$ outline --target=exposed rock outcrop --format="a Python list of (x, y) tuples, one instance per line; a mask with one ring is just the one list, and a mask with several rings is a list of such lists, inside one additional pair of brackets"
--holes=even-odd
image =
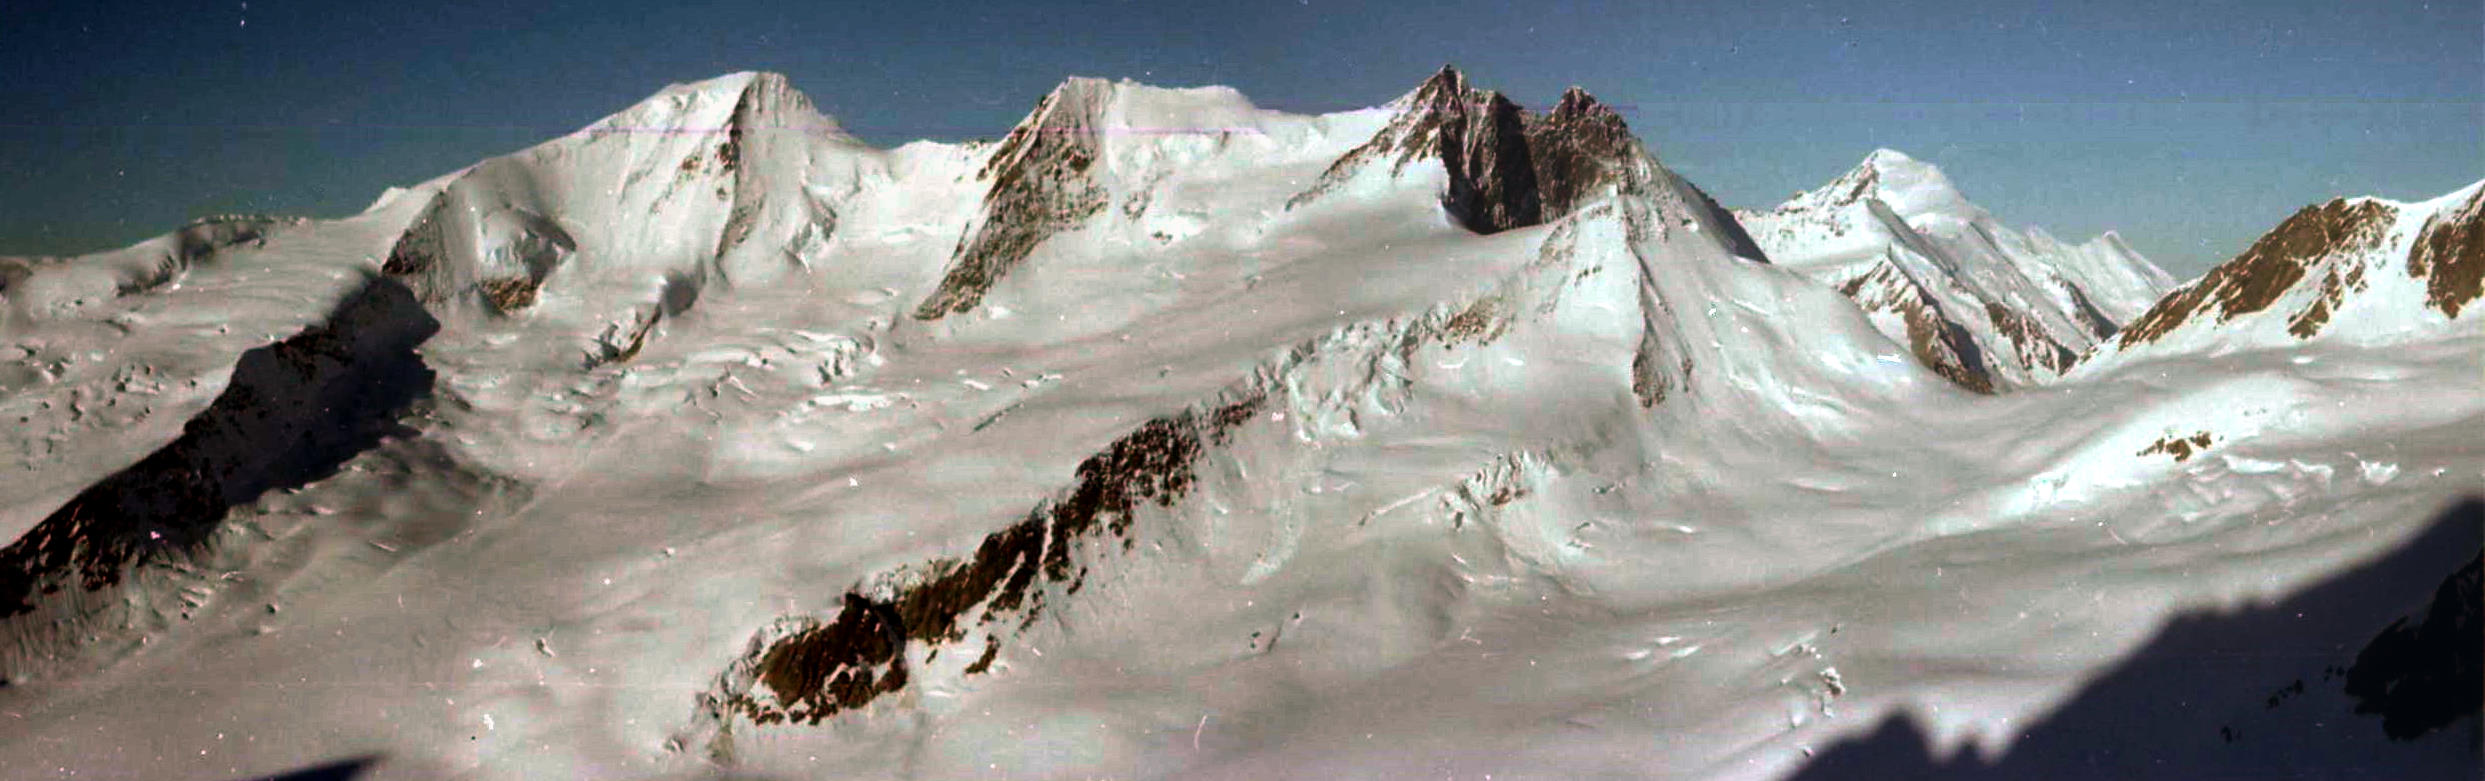
[[(1365, 143), (1340, 156), (1310, 187), (1288, 200), (1289, 209), (1312, 202), (1378, 162), (1387, 161), (1393, 177), (1420, 160), (1439, 160), (1449, 179), (1440, 200), (1444, 210), (1467, 229), (1484, 235), (1552, 221), (1576, 212), (1607, 187), (1634, 189), (1644, 186), (1650, 162), (1618, 113), (1577, 87), (1569, 88), (1549, 113), (1530, 114), (1498, 92), (1474, 89), (1454, 67), (1445, 67), (1395, 103), (1394, 119)], [(1737, 254), (1758, 259), (1764, 256), (1731, 218), (1710, 201), (1708, 205), (1733, 237)]]
[[(2325, 258), (2369, 251), (2382, 241), (2396, 215), (2396, 208), (2374, 200), (2349, 201), (2340, 199), (2301, 210), (2258, 240), (2242, 254), (2218, 266), (2201, 279), (2169, 295), (2123, 329), (2119, 339), (2126, 347), (2157, 341), (2187, 322), (2214, 316), (2218, 323), (2266, 309), (2307, 275), (2307, 269)], [(2305, 329), (2317, 332), (2317, 324)]]
[(2451, 317), (2457, 317), (2463, 309), (2485, 296), (2485, 188), (2479, 188), (2465, 202), (2430, 219), (2412, 247), (2408, 259), (2408, 269), (2411, 276), (2427, 280), (2427, 304)]
[(440, 328), (404, 286), (386, 278), (374, 278), (340, 304), (326, 321), (285, 340), (244, 353), (226, 389), (171, 443), (81, 493), (0, 552), (0, 618), (32, 611), (42, 597), (72, 588), (90, 592), (118, 584), (132, 568), (191, 555), (209, 543), (231, 507), (249, 502), (267, 491), (304, 485), (333, 471), (347, 459), (375, 445), (383, 435), (401, 431), (397, 416), (428, 389), (433, 375), (413, 349)]
[[(1043, 606), (1039, 577), (1074, 595), (1084, 584), (1088, 570), (1076, 560), (1080, 549), (1113, 537), (1130, 546), (1132, 516), (1146, 503), (1170, 508), (1192, 489), (1196, 464), (1212, 445), (1220, 445), (1266, 401), (1257, 394), (1204, 410), (1196, 410), (1149, 421), (1076, 467), (1077, 482), (1056, 500), (1040, 504), (1019, 521), (985, 537), (972, 556), (962, 560), (939, 560), (894, 578), (894, 587), (859, 586), (845, 594), (837, 614), (825, 620), (806, 616), (790, 617), (754, 639), (749, 651), (721, 677), (717, 689), (701, 698), (702, 717), (729, 731), (728, 721), (738, 717), (756, 724), (815, 723), (903, 689), (910, 681), (906, 649), (918, 645), (932, 651), (967, 640), (970, 630), (982, 630), (986, 643), (968, 674), (987, 671), (1007, 634), (1036, 618)], [(721, 744), (708, 747), (712, 753), (730, 750)]]
[(1393, 177), (1402, 174), (1407, 166), (1423, 159), (1440, 160), (1450, 179), (1442, 198), (1443, 207), (1461, 224), (1481, 234), (1541, 223), (1543, 214), (1525, 120), (1519, 107), (1497, 92), (1474, 90), (1460, 72), (1446, 65), (1394, 105), (1396, 117), (1368, 141), (1343, 155), (1309, 188), (1290, 199), (1289, 208), (1300, 206), (1339, 186), (1374, 162), (1389, 161)]
[(1903, 324), (1906, 344), (1919, 363), (1962, 387), (1981, 394), (1993, 394), (1996, 389), (1982, 351), (1969, 332), (1899, 268), (1885, 261), (1840, 287), (1840, 292), (1855, 300), (1865, 311), (1897, 314)]
[(2066, 370), (2078, 359), (2078, 353), (2054, 340), (2033, 321), (2011, 307), (1998, 302), (1987, 301), (1985, 305), (1988, 318), (1995, 329), (2004, 335), (2011, 344), (2021, 365), (2043, 368), (2056, 374)]
[(912, 314), (919, 320), (934, 320), (973, 309), (996, 281), (1032, 253), (1040, 243), (1101, 211), (1110, 200), (1108, 190), (1090, 174), (1101, 158), (1100, 142), (1091, 123), (1110, 90), (1109, 84), (1090, 79), (1073, 79), (1050, 92), (999, 146), (977, 174), (978, 181), (990, 181), (978, 219), (953, 252), (951, 262), (938, 287)]

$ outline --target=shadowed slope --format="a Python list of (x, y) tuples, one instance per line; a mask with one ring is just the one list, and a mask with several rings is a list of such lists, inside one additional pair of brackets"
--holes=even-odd
[[(2438, 677), (2420, 674), (2443, 666), (2441, 650), (2375, 654), (2366, 643), (2382, 644), (2403, 627), (2391, 618), (2424, 602), (2428, 590), (2476, 581), (2442, 580), (2485, 547), (2485, 499), (2465, 498), (2447, 509), (2419, 536), (2387, 555), (2265, 608), (2177, 619), (2131, 659), (2098, 679), (2057, 712), (2038, 721), (1991, 764), (1971, 755), (1936, 758), (1919, 726), (1904, 716), (1889, 718), (1872, 735), (1827, 749), (1797, 777), (1827, 779), (1866, 778), (2262, 778), (2283, 777), (2476, 778), (2485, 763), (2479, 752), (2476, 679), (2470, 674), (2463, 703), (2453, 709), (2435, 697), (2406, 697), (2422, 714), (2403, 714), (2396, 698), (2350, 709), (2345, 700), (2363, 679)], [(2418, 715), (2424, 723), (2461, 725), (2466, 734), (2439, 734), (2417, 743), (2398, 742)], [(2419, 633), (2451, 635), (2453, 622), (2428, 617)], [(2475, 635), (2476, 616), (2468, 615), (2464, 631)], [(2464, 603), (2471, 614), (2478, 602), (2471, 592)]]
[(332, 473), (347, 460), (402, 429), (394, 418), (429, 388), (433, 374), (413, 349), (440, 329), (405, 285), (375, 276), (337, 306), (327, 320), (285, 340), (242, 354), (227, 388), (173, 442), (85, 490), (0, 553), (0, 618), (28, 612), (39, 597), (73, 584), (91, 592), (118, 583), (133, 566), (194, 552), (209, 542), (230, 508), (253, 501), (267, 491), (301, 486)]

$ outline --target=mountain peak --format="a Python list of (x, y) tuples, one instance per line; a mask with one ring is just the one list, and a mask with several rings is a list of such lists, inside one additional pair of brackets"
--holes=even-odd
[(1870, 198), (1884, 201), (1896, 213), (1912, 223), (1922, 217), (1940, 215), (1970, 219), (1980, 211), (1968, 201), (1938, 167), (1893, 149), (1879, 148), (1870, 153), (1854, 168), (1824, 189), (1834, 205), (1855, 203)]
[(1547, 121), (1558, 123), (1592, 120), (1601, 123), (1609, 123), (1620, 128), (1624, 124), (1619, 115), (1609, 106), (1600, 102), (1583, 88), (1575, 85), (1566, 89), (1560, 97), (1556, 105), (1547, 115)]
[(1467, 99), (1473, 91), (1464, 75), (1453, 66), (1446, 64), (1392, 104), (1392, 108), (1402, 111), (1430, 106), (1435, 107)]
[(834, 119), (821, 115), (814, 104), (783, 74), (766, 71), (742, 71), (697, 81), (673, 84), (619, 112), (606, 117), (583, 130), (585, 134), (666, 132), (711, 133), (749, 129), (792, 130), (842, 136), (843, 132)]
[(1877, 167), (1883, 165), (1900, 165), (1916, 163), (1916, 159), (1900, 151), (1884, 147), (1875, 149), (1861, 163), (1861, 167)]

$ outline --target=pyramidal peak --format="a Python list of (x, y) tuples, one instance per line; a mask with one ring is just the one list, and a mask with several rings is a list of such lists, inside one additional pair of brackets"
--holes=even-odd
[(1888, 204), (1894, 212), (1912, 223), (1929, 216), (1947, 216), (1969, 221), (1983, 212), (1970, 203), (1940, 168), (1893, 149), (1881, 148), (1874, 151), (1830, 189), (1839, 204), (1853, 203), (1865, 198), (1874, 198)]
[(1902, 165), (1920, 162), (1913, 157), (1901, 151), (1886, 147), (1880, 147), (1869, 153), (1862, 163), (1863, 166), (1893, 165)]
[(575, 134), (591, 138), (612, 135), (667, 135), (728, 133), (740, 131), (787, 131), (841, 138), (848, 137), (837, 121), (820, 113), (808, 97), (794, 87), (789, 78), (776, 72), (743, 71), (703, 80), (672, 84), (626, 109), (599, 120)]

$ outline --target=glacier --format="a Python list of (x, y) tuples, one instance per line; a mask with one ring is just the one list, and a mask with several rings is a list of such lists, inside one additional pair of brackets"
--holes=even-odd
[[(1332, 777), (1785, 777), (1908, 723), (1933, 757), (2011, 757), (2095, 683), (2189, 621), (2274, 606), (2437, 534), (2431, 520), (2485, 489), (2479, 188), (2302, 225), (2183, 286), (2109, 236), (2077, 247), (1993, 221), (1929, 166), (1892, 152), (1772, 213), (1730, 211), (1669, 168), (1584, 90), (1533, 113), (1445, 68), (1393, 102), (1314, 117), (1259, 109), (1236, 90), (1073, 78), (1000, 141), (870, 148), (776, 74), (744, 73), (675, 86), (579, 132), (391, 192), (344, 220), (221, 219), (93, 257), (0, 259), (0, 401), (13, 477), (0, 483), (0, 755), (14, 768), (69, 777), (248, 777), (348, 759), (376, 778)], [(2476, 723), (2396, 741), (2325, 678), (2398, 615), (2343, 614), (2338, 644), (2236, 667), (2241, 695), (2185, 712), (2227, 727), (2156, 735), (2247, 768), (2342, 758), (2405, 774), (2473, 772)], [(2265, 694), (2297, 678), (2335, 726), (2264, 744)], [(1882, 299), (1948, 307), (1956, 343), (1844, 288), (1886, 266)], [(2109, 774), (2150, 775), (2147, 757), (2077, 753)], [(2450, 567), (2405, 571), (2418, 610)], [(2324, 327), (2289, 331), (2320, 300)]]

